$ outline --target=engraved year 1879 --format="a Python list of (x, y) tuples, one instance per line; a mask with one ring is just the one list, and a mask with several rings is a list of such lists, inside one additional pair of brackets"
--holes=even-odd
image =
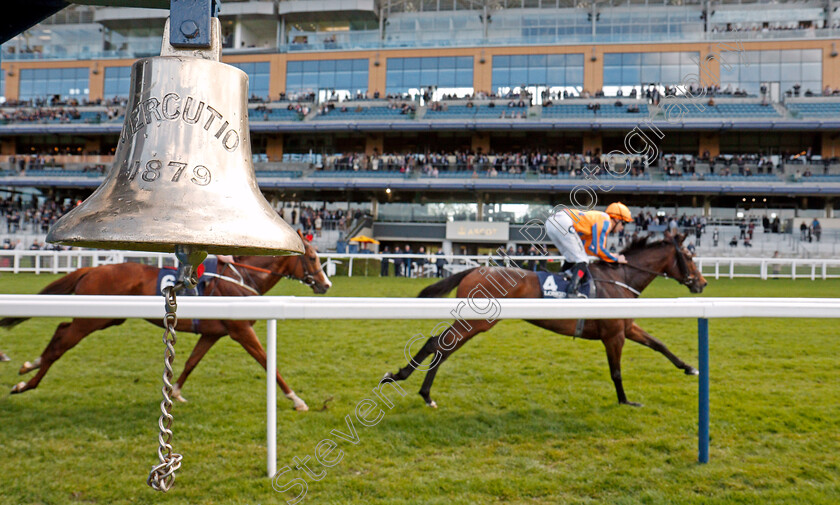
[[(153, 159), (143, 164), (138, 160), (127, 166), (127, 177), (129, 182), (133, 181), (138, 175), (143, 181), (150, 182), (154, 182), (163, 176), (164, 163), (159, 160)], [(211, 181), (211, 173), (209, 169), (202, 165), (196, 165), (191, 169), (192, 177), (189, 178), (190, 182), (200, 186), (207, 186)], [(170, 161), (166, 164), (167, 172), (172, 174), (169, 182), (178, 182), (189, 165), (182, 162)]]

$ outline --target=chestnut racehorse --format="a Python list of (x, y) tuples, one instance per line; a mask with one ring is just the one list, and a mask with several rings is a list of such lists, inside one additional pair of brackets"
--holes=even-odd
[[(332, 285), (322, 269), (316, 248), (301, 236), (305, 246), (304, 254), (297, 256), (266, 257), (262, 256), (236, 256), (233, 264), (219, 261), (217, 274), (231, 279), (212, 278), (205, 287), (205, 296), (253, 296), (253, 290), (265, 294), (283, 277), (295, 278), (309, 285), (316, 294), (324, 294)], [(40, 294), (114, 295), (155, 295), (159, 268), (137, 263), (123, 263), (80, 269), (55, 281), (42, 290)], [(176, 331), (199, 333), (200, 337), (186, 363), (184, 369), (173, 389), (173, 397), (185, 402), (180, 393), (186, 379), (209, 349), (222, 337), (229, 335), (265, 368), (266, 364), (266, 353), (252, 327), (255, 321), (225, 320), (200, 320), (194, 328), (192, 320), (179, 319)], [(13, 387), (11, 393), (20, 393), (36, 388), (48, 370), (64, 353), (72, 348), (88, 335), (96, 331), (122, 324), (126, 319), (92, 319), (76, 318), (69, 322), (61, 323), (40, 357), (23, 365), (20, 370), (21, 375), (37, 369), (38, 373), (27, 382), (21, 382)], [(306, 411), (308, 407), (292, 390), (277, 370), (277, 383), (297, 410)], [(0, 321), (0, 327), (12, 328), (29, 318), (5, 318)], [(154, 324), (162, 327), (162, 321), (149, 319)]]
[[(687, 286), (692, 293), (700, 293), (707, 283), (693, 262), (691, 255), (682, 245), (683, 235), (672, 237), (666, 234), (665, 240), (649, 243), (646, 236), (628, 245), (622, 252), (626, 257), (627, 264), (606, 263), (599, 261), (592, 264), (590, 269), (597, 288), (597, 298), (632, 298), (642, 291), (658, 276), (674, 279)], [(499, 267), (478, 267), (461, 272), (422, 290), (418, 297), (442, 297), (457, 287), (457, 298), (465, 298), (479, 284), (494, 298), (539, 298), (541, 294), (537, 273), (519, 269)], [(628, 401), (623, 388), (620, 366), (622, 349), (626, 338), (661, 352), (677, 367), (689, 375), (696, 375), (698, 371), (674, 355), (663, 343), (646, 332), (631, 319), (595, 320), (585, 320), (580, 337), (586, 339), (601, 340), (605, 346), (611, 375), (620, 404), (639, 405)], [(419, 393), (430, 407), (437, 406), (430, 396), (431, 387), (441, 363), (474, 336), (491, 328), (498, 321), (482, 319), (473, 321), (458, 320), (439, 334), (430, 338), (409, 363), (395, 374), (387, 373), (384, 379), (405, 380), (429, 355), (434, 355)], [(528, 320), (532, 324), (564, 335), (575, 336), (577, 320)]]

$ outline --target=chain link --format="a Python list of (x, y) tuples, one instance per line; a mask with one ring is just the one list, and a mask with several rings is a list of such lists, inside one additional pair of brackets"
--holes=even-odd
[(174, 483), (176, 473), (181, 466), (182, 458), (180, 454), (172, 452), (171, 442), (173, 433), (171, 429), (173, 418), (171, 414), (172, 404), (171, 396), (173, 388), (172, 384), (173, 372), (172, 364), (174, 360), (175, 352), (177, 316), (176, 292), (184, 286), (180, 281), (176, 285), (164, 288), (166, 314), (163, 319), (164, 325), (163, 341), (165, 345), (162, 395), (163, 399), (160, 405), (161, 415), (159, 419), (159, 443), (158, 454), (159, 464), (153, 467), (147, 480), (147, 484), (157, 491), (167, 492)]

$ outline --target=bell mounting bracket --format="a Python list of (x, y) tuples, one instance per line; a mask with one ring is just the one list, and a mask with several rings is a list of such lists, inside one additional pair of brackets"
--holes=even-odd
[(171, 46), (179, 48), (209, 48), (211, 44), (211, 19), (218, 15), (218, 0), (170, 0), (170, 25), (169, 42)]

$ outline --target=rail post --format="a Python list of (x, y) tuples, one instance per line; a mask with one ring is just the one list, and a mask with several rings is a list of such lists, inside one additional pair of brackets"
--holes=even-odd
[(266, 352), (267, 356), (266, 369), (267, 421), (267, 463), (268, 477), (273, 478), (276, 471), (277, 458), (276, 457), (276, 349), (277, 327), (277, 320), (271, 319), (267, 321), (267, 335)]
[(709, 321), (705, 318), (698, 318), (698, 325), (699, 370), (699, 391), (698, 442), (698, 462), (702, 464), (708, 463), (709, 457), (709, 427), (710, 423), (709, 390)]

